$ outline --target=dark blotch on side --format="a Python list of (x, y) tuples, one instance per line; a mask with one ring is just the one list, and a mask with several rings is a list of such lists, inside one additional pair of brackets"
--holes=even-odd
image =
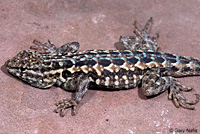
[(40, 70), (41, 73), (44, 73), (45, 71), (49, 71), (53, 68), (48, 67), (44, 68), (46, 67), (42, 67)]
[(96, 53), (87, 52), (83, 54), (74, 54), (66, 57), (70, 58), (77, 57), (82, 58), (86, 57), (84, 56), (87, 55), (91, 57), (94, 57), (98, 54)]
[(142, 61), (145, 63), (148, 63), (152, 61), (152, 59), (148, 57), (144, 57), (143, 59), (142, 57)]
[(106, 59), (100, 59), (99, 61), (99, 65), (101, 65), (105, 67), (110, 65), (111, 63), (111, 61)]
[(200, 62), (198, 59), (192, 59), (192, 62), (196, 63)]
[(72, 61), (68, 60), (66, 61), (64, 61), (64, 63), (63, 67), (65, 68), (69, 68), (73, 66), (73, 65)]
[(112, 73), (109, 71), (105, 69), (104, 70), (102, 73), (101, 78), (104, 79), (106, 77), (110, 77), (110, 79), (113, 79)]
[(121, 51), (122, 55), (129, 55), (133, 53), (130, 51), (122, 51), (122, 53)]
[(44, 70), (46, 69), (42, 68), (40, 69), (41, 73), (44, 73), (46, 71)]
[(77, 61), (75, 64), (75, 66), (82, 66), (86, 64), (85, 61)]
[(106, 55), (110, 53), (106, 52), (98, 52), (98, 54), (102, 55)]
[(54, 62), (54, 69), (59, 69), (60, 67), (59, 63), (58, 62)]
[(191, 61), (190, 60), (186, 58), (181, 56), (180, 58), (179, 56), (180, 63), (187, 64)]
[(175, 59), (169, 59), (167, 60), (171, 63), (176, 63), (178, 61)]
[(180, 70), (176, 67), (174, 65), (171, 69), (171, 70), (176, 71)]
[(163, 63), (165, 60), (161, 57), (155, 57), (155, 61), (159, 63)]
[(172, 54), (166, 53), (165, 55), (170, 58), (172, 58), (176, 59), (176, 56)]
[(88, 66), (92, 66), (96, 64), (96, 61), (95, 61), (91, 59), (86, 59), (88, 60), (81, 61), (77, 61), (75, 65), (76, 66), (82, 66), (87, 65)]
[(113, 59), (113, 64), (118, 65), (123, 65), (124, 64), (124, 60), (120, 59)]
[(66, 70), (62, 72), (62, 76), (64, 79), (68, 79), (66, 78), (71, 74), (70, 71)]
[(197, 64), (196, 62), (196, 66), (195, 71), (200, 72), (200, 62), (199, 60)]
[(154, 55), (161, 55), (161, 53), (159, 52), (146, 52), (147, 54)]
[(35, 68), (33, 69), (35, 72), (39, 71), (39, 68)]
[(200, 67), (196, 68), (196, 71), (199, 72), (200, 72)]
[(43, 64), (49, 65), (52, 63), (50, 62), (46, 62)]
[(94, 66), (96, 63), (96, 61), (91, 59), (88, 59), (87, 64), (89, 66)]
[(120, 52), (112, 51), (108, 53), (116, 55), (120, 54), (118, 53)]
[(130, 58), (127, 58), (128, 63), (131, 64), (136, 64), (138, 61), (139, 60), (133, 57)]
[(137, 51), (133, 51), (133, 54), (137, 56), (143, 56), (143, 52)]
[(61, 74), (57, 72), (55, 75), (57, 77), (61, 76), (59, 75)]
[(191, 71), (190, 67), (185, 67), (181, 70), (184, 72), (186, 72)]
[(166, 55), (167, 62), (168, 61), (171, 63), (176, 63), (177, 62), (176, 57), (176, 56), (168, 53), (164, 54)]
[(49, 74), (49, 77), (53, 78), (51, 77), (55, 76), (53, 74)]
[(85, 55), (80, 55), (79, 58), (85, 58)]
[(128, 71), (125, 69), (121, 68), (118, 73), (120, 78), (121, 77), (124, 75), (127, 75)]

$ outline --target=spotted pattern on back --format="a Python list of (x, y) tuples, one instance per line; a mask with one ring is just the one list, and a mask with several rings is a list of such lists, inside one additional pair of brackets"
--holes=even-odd
[[(90, 80), (94, 82), (98, 85), (103, 86), (117, 88), (128, 88), (137, 86), (139, 80), (145, 70), (152, 68), (164, 68), (166, 71), (168, 67), (173, 70), (171, 75), (177, 76), (182, 75), (194, 74), (200, 71), (200, 64), (199, 59), (189, 58), (182, 56), (171, 54), (159, 52), (145, 52), (141, 51), (121, 50), (90, 50), (77, 53), (69, 53), (65, 55), (50, 55), (46, 54), (34, 53), (30, 51), (23, 51), (18, 54), (18, 58), (20, 59), (20, 63), (16, 63), (19, 67), (21, 63), (26, 69), (30, 68), (30, 71), (26, 70), (26, 73), (23, 73), (23, 76), (20, 76), (20, 72), (16, 74), (26, 81), (31, 81), (29, 80), (33, 78), (32, 83), (38, 86), (38, 82), (36, 82), (35, 78), (41, 77), (41, 83), (41, 87), (43, 87), (42, 83), (56, 82), (56, 78), (65, 83), (67, 77), (69, 77), (75, 73), (82, 72), (90, 76)], [(31, 56), (31, 62), (25, 60), (29, 56)], [(115, 75), (119, 77), (116, 80), (114, 77)], [(9, 66), (14, 66), (13, 64)], [(33, 58), (35, 55), (35, 59)]]

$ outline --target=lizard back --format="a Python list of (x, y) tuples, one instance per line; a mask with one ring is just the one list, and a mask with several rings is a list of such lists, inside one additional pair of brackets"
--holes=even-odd
[(6, 65), (10, 73), (12, 73), (16, 76), (29, 83), (36, 87), (45, 88), (49, 87), (56, 83), (57, 81), (64, 82), (73, 75), (77, 73), (81, 73), (88, 74), (91, 82), (95, 82), (96, 85), (105, 86), (111, 88), (127, 88), (136, 87), (139, 83), (145, 71), (151, 68), (160, 68), (169, 73), (165, 75), (179, 76), (192, 75), (200, 75), (200, 59), (190, 58), (173, 54), (159, 52), (155, 52), (147, 51), (148, 52), (125, 50), (93, 50), (85, 51), (77, 53), (70, 53), (65, 55), (61, 55), (53, 54), (55, 55), (43, 54), (26, 50), (24, 50), (18, 54), (13, 58), (11, 60), (7, 61)]

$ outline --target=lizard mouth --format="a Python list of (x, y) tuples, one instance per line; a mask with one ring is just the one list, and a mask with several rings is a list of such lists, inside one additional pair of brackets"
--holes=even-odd
[[(15, 58), (12, 59), (8, 60), (7, 60), (4, 65), (8, 72), (9, 73), (15, 77), (19, 78), (25, 82), (26, 82), (34, 86), (35, 85), (37, 84), (37, 80), (41, 80), (41, 76), (42, 74), (35, 72), (29, 68), (25, 65), (21, 64), (20, 60), (16, 60), (18, 61), (16, 63)], [(39, 79), (36, 79), (37, 78)]]
[(15, 62), (14, 64), (12, 60), (7, 60), (4, 65), (9, 73), (14, 75), (15, 76), (20, 77), (21, 73), (26, 69), (24, 68), (20, 68), (15, 65)]
[(10, 60), (7, 60), (4, 65), (6, 68), (9, 66)]
[[(17, 69), (13, 67), (11, 61), (12, 60), (7, 60), (4, 65), (8, 71), (9, 73), (10, 71), (10, 70)], [(13, 71), (11, 71), (11, 72), (12, 72)]]

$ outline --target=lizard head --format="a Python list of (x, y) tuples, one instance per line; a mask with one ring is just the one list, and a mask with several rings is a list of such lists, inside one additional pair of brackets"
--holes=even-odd
[(34, 68), (38, 68), (40, 65), (40, 57), (31, 51), (27, 50), (24, 50), (24, 51), (19, 52), (16, 56), (11, 59), (8, 60), (5, 64), (6, 67), (9, 73), (14, 74), (12, 75), (20, 77), (24, 71), (29, 70), (33, 70)]
[(33, 86), (41, 88), (46, 88), (51, 86), (52, 84), (52, 82), (47, 82), (48, 80), (45, 81), (44, 79), (44, 75), (42, 72), (42, 67), (43, 59), (42, 54), (30, 51), (31, 50), (24, 50), (20, 52), (16, 55), (16, 56), (11, 59), (10, 58), (7, 62), (6, 60), (5, 66), (9, 73), (15, 76), (32, 85)]

